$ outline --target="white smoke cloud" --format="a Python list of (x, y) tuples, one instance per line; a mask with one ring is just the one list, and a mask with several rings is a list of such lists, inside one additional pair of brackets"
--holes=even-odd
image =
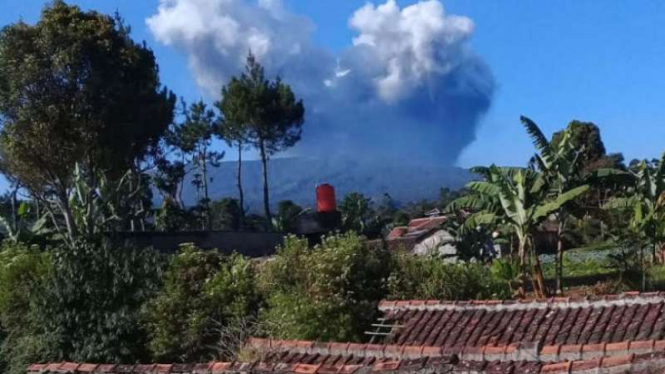
[(425, 83), (431, 74), (447, 74), (459, 61), (462, 52), (463, 42), (469, 38), (473, 31), (473, 23), (468, 17), (446, 16), (442, 4), (435, 0), (424, 1), (400, 10), (394, 0), (390, 0), (379, 6), (368, 4), (356, 11), (350, 20), (349, 25), (360, 33), (353, 41), (354, 46), (369, 46), (377, 60), (384, 63), (384, 73), (375, 78), (379, 95), (388, 101), (393, 101), (409, 94), (412, 90)]
[(316, 152), (353, 157), (381, 157), (392, 156), (448, 163), (454, 162), (462, 149), (474, 139), (478, 121), (489, 107), (494, 86), (491, 73), (482, 60), (469, 50), (467, 41), (473, 33), (474, 24), (469, 18), (446, 14), (443, 5), (437, 0), (427, 0), (400, 9), (394, 0), (378, 5), (368, 4), (357, 10), (349, 19), (349, 27), (358, 33), (343, 52), (336, 55), (314, 44), (311, 37), (316, 25), (306, 17), (290, 13), (279, 0), (161, 0), (157, 13), (145, 21), (157, 40), (186, 54), (196, 83), (215, 100), (222, 85), (243, 68), (247, 52), (251, 50), (269, 73), (281, 75), (304, 100), (307, 111), (303, 140), (296, 151), (311, 153)]

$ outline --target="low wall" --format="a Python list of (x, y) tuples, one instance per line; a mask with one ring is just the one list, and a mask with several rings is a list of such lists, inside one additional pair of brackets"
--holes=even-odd
[(248, 232), (220, 231), (197, 231), (195, 232), (177, 232), (173, 233), (159, 232), (129, 232), (117, 233), (113, 236), (116, 240), (127, 241), (140, 247), (146, 247), (150, 246), (165, 253), (174, 253), (182, 243), (192, 243), (203, 249), (217, 249), (223, 253), (237, 252), (249, 257), (260, 257), (273, 255), (277, 246), (283, 243), (284, 233)]

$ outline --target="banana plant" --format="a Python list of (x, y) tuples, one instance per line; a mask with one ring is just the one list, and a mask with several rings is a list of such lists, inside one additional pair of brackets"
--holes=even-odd
[(650, 242), (652, 250), (652, 261), (655, 261), (658, 247), (665, 239), (665, 152), (659, 161), (653, 162), (642, 161), (627, 173), (632, 181), (631, 186), (627, 191), (626, 196), (612, 198), (604, 207), (608, 209), (620, 209), (632, 212), (629, 228), (635, 233), (640, 235)]
[[(583, 166), (580, 156), (584, 150), (577, 147), (572, 140), (572, 133), (570, 129), (564, 129), (558, 141), (554, 142), (547, 139), (535, 122), (523, 115), (520, 119), (530, 137), (537, 152), (530, 160), (530, 167), (537, 170), (541, 173), (547, 195), (551, 198), (555, 198), (570, 189), (589, 185), (582, 173)], [(569, 217), (569, 204), (564, 204), (554, 212), (558, 223), (557, 238), (557, 249), (555, 279), (557, 295), (563, 292), (562, 280), (564, 249), (564, 235), (565, 225)]]
[(534, 230), (543, 220), (566, 204), (584, 193), (588, 190), (588, 186), (581, 186), (565, 191), (557, 196), (550, 196), (542, 174), (527, 168), (500, 168), (493, 165), (488, 168), (479, 169), (484, 180), (471, 182), (466, 186), (475, 197), (471, 198), (467, 196), (452, 202), (449, 209), (462, 207), (475, 210), (468, 218), (475, 221), (490, 223), (502, 222), (510, 227), (517, 238), (519, 262), (523, 273), (523, 280), (527, 277), (528, 256), (532, 258), (532, 278), (534, 290), (538, 297), (546, 296), (543, 274), (537, 254), (533, 247), (532, 234)]

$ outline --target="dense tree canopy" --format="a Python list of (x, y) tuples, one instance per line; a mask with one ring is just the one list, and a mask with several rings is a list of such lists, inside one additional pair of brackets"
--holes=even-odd
[(80, 8), (57, 1), (45, 8), (35, 26), (21, 22), (5, 27), (0, 33), (0, 117), (3, 121), (0, 136), (0, 155), (4, 170), (17, 179), (37, 197), (47, 199), (56, 198), (66, 218), (69, 235), (74, 236), (77, 230), (71, 220), (67, 199), (75, 166), (79, 164), (93, 188), (100, 170), (111, 179), (119, 177), (140, 160), (155, 152), (161, 136), (173, 119), (174, 95), (160, 85), (157, 66), (153, 53), (144, 45), (138, 44), (130, 38), (128, 29), (118, 17), (114, 18), (92, 11), (84, 12)]

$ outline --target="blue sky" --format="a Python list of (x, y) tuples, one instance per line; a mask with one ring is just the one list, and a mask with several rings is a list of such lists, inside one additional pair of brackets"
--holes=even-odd
[[(665, 2), (636, 0), (630, 1), (573, 0), (552, 2), (526, 1), (442, 0), (446, 13), (465, 16), (473, 20), (476, 27), (469, 45), (488, 65), (494, 77), (496, 86), (490, 108), (476, 132), (476, 140), (464, 149), (457, 163), (465, 167), (480, 164), (523, 164), (533, 150), (518, 121), (519, 116), (523, 114), (532, 118), (548, 133), (562, 128), (572, 119), (592, 121), (599, 125), (608, 151), (623, 152), (627, 159), (658, 157), (665, 148)], [(109, 13), (117, 9), (132, 27), (134, 39), (146, 40), (157, 56), (163, 82), (178, 94), (192, 101), (207, 95), (196, 85), (183, 51), (158, 42), (146, 25), (145, 19), (156, 13), (159, 2), (155, 0), (89, 0), (74, 2), (85, 8), (92, 8)], [(335, 53), (347, 49), (357, 32), (348, 28), (349, 19), (366, 1), (346, 0), (285, 0), (285, 8), (290, 12), (308, 17), (315, 26), (313, 41), (317, 46)], [(32, 23), (38, 18), (43, 2), (31, 0), (4, 0), (3, 10), (0, 14), (0, 26), (11, 23), (21, 18)], [(396, 1), (402, 8), (417, 1)]]

